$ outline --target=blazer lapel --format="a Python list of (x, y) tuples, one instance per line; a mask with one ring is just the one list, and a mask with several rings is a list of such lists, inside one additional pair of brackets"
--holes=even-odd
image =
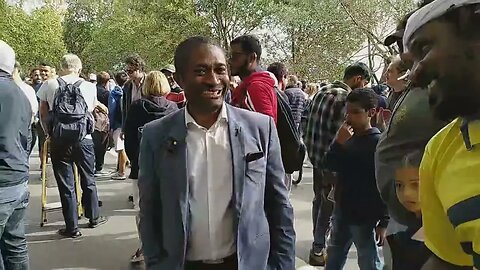
[(242, 127), (236, 116), (235, 111), (227, 104), (227, 109), (229, 130), (231, 149), (232, 154), (233, 178), (233, 192), (232, 201), (235, 207), (237, 220), (236, 219), (236, 224), (238, 227), (238, 220), (240, 216), (241, 212), (243, 197), (244, 184), (245, 168), (245, 162), (244, 158), (245, 154), (244, 135), (242, 132)]
[[(183, 108), (182, 111), (176, 115), (174, 120), (171, 122), (175, 123), (171, 128), (166, 140), (164, 148), (166, 152), (165, 157), (166, 166), (163, 167), (166, 169), (167, 181), (173, 181), (176, 188), (176, 192), (178, 195), (178, 203), (181, 209), (183, 230), (186, 238), (187, 234), (188, 225), (187, 221), (188, 217), (188, 195), (187, 164), (187, 147), (186, 143), (187, 129), (185, 122), (185, 111)], [(167, 192), (175, 192), (175, 191), (164, 191)]]

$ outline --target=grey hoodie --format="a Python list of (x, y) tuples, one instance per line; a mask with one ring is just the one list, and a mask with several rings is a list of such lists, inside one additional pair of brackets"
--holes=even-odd
[(416, 88), (406, 90), (398, 100), (393, 112), (391, 120), (386, 130), (382, 135), (378, 144), (375, 159), (377, 184), (382, 198), (388, 206), (389, 213), (392, 218), (401, 224), (413, 228), (421, 226), (421, 220), (417, 219), (414, 214), (407, 211), (399, 202), (396, 195), (395, 186), (395, 171), (400, 165), (405, 156), (416, 151), (424, 151), (426, 145), (431, 138), (448, 123), (434, 119), (432, 112), (430, 110), (428, 100), (428, 93), (427, 89)]

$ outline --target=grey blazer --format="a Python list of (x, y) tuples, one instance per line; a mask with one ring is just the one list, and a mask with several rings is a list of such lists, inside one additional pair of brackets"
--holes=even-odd
[[(283, 180), (285, 176), (281, 158), (280, 146), (274, 122), (270, 117), (226, 105), (227, 109), (233, 168), (233, 189), (232, 203), (235, 213), (234, 228), (236, 239), (239, 270), (293, 270), (295, 266), (295, 234), (293, 226), (293, 210), (288, 198), (288, 193)], [(185, 122), (185, 108), (145, 125), (140, 150), (140, 170), (138, 183), (140, 192), (140, 234), (143, 246), (146, 265), (148, 270), (183, 270), (188, 241), (190, 216), (188, 204), (187, 157), (186, 140), (187, 130)]]

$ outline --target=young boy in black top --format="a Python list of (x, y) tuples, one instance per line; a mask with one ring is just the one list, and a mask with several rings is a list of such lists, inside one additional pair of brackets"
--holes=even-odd
[(379, 270), (383, 267), (378, 254), (377, 246), (381, 246), (385, 239), (385, 233), (388, 222), (387, 208), (382, 201), (376, 186), (374, 156), (376, 146), (380, 136), (380, 130), (371, 126), (371, 118), (375, 115), (378, 102), (377, 96), (373, 90), (365, 88), (352, 91), (348, 96), (346, 102), (346, 120), (338, 132), (335, 140), (326, 157), (325, 163), (329, 170), (337, 172), (338, 176), (335, 193), (335, 207), (333, 217), (333, 223), (331, 239), (327, 251), (328, 257), (325, 270), (339, 270), (343, 269), (350, 247), (354, 242), (358, 253), (358, 262), (360, 270)]

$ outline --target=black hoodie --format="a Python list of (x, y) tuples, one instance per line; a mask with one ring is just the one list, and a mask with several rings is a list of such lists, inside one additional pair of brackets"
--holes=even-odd
[(148, 98), (144, 97), (136, 101), (131, 104), (126, 118), (124, 127), (125, 139), (125, 149), (128, 157), (131, 163), (131, 168), (130, 179), (138, 179), (138, 159), (141, 131), (144, 125), (154, 120), (159, 119), (179, 109), (176, 104), (162, 96), (153, 96)]

